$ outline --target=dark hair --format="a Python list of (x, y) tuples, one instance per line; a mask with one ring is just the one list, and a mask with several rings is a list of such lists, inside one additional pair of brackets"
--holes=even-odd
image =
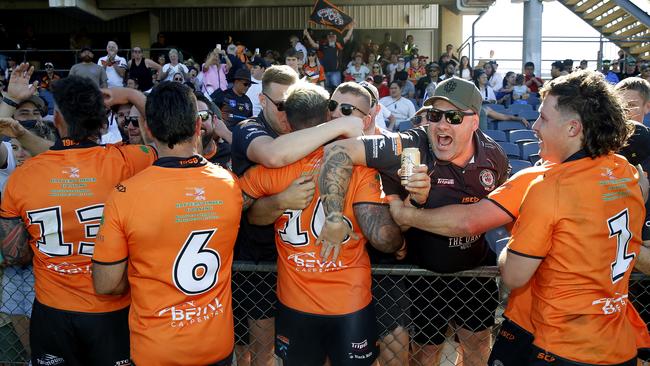
[(389, 87), (390, 87), (394, 84), (395, 84), (401, 89), (403, 89), (403, 85), (404, 85), (402, 81), (398, 80), (392, 80), (394, 81), (390, 82)]
[(507, 80), (509, 76), (515, 74), (514, 72), (510, 71), (508, 71), (504, 77), (502, 83), (502, 88), (504, 88), (508, 85)]
[(285, 109), (288, 122), (293, 130), (298, 130), (315, 126), (326, 122), (329, 96), (328, 92), (320, 86), (309, 83), (301, 82), (290, 87), (287, 92), (288, 97), (285, 102)]
[(602, 74), (585, 70), (575, 72), (563, 77), (553, 79), (539, 91), (543, 99), (550, 95), (557, 97), (557, 110), (564, 114), (575, 114), (582, 123), (584, 139), (583, 148), (587, 155), (593, 158), (620, 150), (625, 145), (627, 138), (633, 133), (633, 126), (627, 123), (624, 105), (612, 85), (606, 82)]
[(219, 109), (215, 103), (211, 100), (205, 96), (206, 95), (200, 92), (196, 91), (195, 90), (194, 94), (198, 102), (199, 101), (205, 103), (210, 111), (211, 112), (215, 114), (220, 115), (221, 113)]
[(487, 74), (484, 70), (480, 69), (474, 69), (473, 81), (476, 87), (480, 89), (479, 82), (479, 78), (484, 74), (488, 75)]
[(191, 89), (184, 85), (176, 82), (164, 81), (153, 88), (146, 101), (146, 116), (147, 124), (153, 137), (159, 141), (166, 143), (170, 149), (176, 144), (191, 139), (195, 132), (195, 124), (197, 116), (197, 110), (194, 94)]
[(556, 61), (551, 64), (552, 69), (554, 67), (560, 71), (560, 72), (564, 71), (565, 67), (565, 65), (563, 61)]
[(298, 58), (298, 50), (297, 52), (294, 48), (290, 48), (286, 50), (284, 54), (284, 58), (286, 59), (287, 57)]
[(533, 62), (529, 62), (531, 61), (527, 62), (524, 64), (524, 68), (531, 67), (535, 68), (533, 67), (535, 67)]
[(106, 109), (104, 105), (103, 97), (97, 85), (91, 80), (87, 78), (78, 76), (70, 76), (59, 80), (52, 84), (52, 91), (57, 110), (61, 113), (67, 126), (67, 136), (63, 136), (71, 139), (75, 141), (81, 141), (89, 139), (98, 140), (101, 135), (100, 130), (106, 120)]

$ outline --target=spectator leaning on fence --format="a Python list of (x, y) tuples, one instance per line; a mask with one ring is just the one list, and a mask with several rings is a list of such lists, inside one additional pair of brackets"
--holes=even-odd
[[(472, 83), (458, 78), (451, 78), (440, 83), (432, 96), (425, 103), (427, 126), (416, 128), (397, 135), (338, 141), (327, 147), (324, 166), (336, 165), (332, 173), (319, 180), (319, 188), (326, 198), (324, 202), (326, 218), (338, 212), (330, 208), (340, 206), (344, 199), (340, 192), (345, 192), (351, 164), (358, 164), (377, 168), (381, 174), (384, 191), (388, 194), (396, 194), (408, 204), (426, 208), (438, 207), (453, 202), (460, 203), (486, 196), (507, 178), (509, 170), (507, 158), (497, 144), (477, 129), (481, 100), (479, 92)], [(460, 328), (457, 334), (461, 342), (463, 361), (472, 364), (486, 364), (490, 348), (490, 336), (498, 300), (496, 282), (491, 278), (457, 278), (450, 280), (423, 281), (414, 294), (414, 305), (420, 310), (414, 320), (416, 324), (414, 358), (423, 364), (434, 364), (438, 362), (448, 323), (453, 320)], [(414, 228), (405, 233), (408, 257), (412, 263), (436, 272), (454, 272), (489, 264), (488, 248), (482, 235), (467, 237), (444, 237)], [(404, 188), (397, 173), (400, 166), (400, 154), (407, 147), (419, 148), (421, 161), (431, 173), (422, 181), (408, 183)], [(328, 242), (340, 243), (347, 231), (344, 225), (327, 220), (320, 238)], [(470, 289), (468, 295), (459, 294), (457, 286)], [(455, 311), (463, 308), (472, 309), (471, 311)], [(444, 296), (449, 292), (453, 298)], [(479, 288), (481, 294), (475, 295)], [(420, 190), (423, 186), (430, 189)]]
[[(101, 128), (105, 120), (104, 97), (95, 84), (87, 78), (70, 76), (57, 82), (52, 89), (57, 106), (54, 117), (61, 139), (48, 151), (33, 158), (9, 177), (0, 212), (3, 243), (2, 254), (9, 263), (19, 263), (28, 259), (30, 247), (34, 254), (34, 262), (36, 298), (33, 309), (30, 337), (33, 364), (49, 362), (54, 358), (73, 364), (120, 363), (129, 361), (127, 313), (130, 300), (128, 295), (113, 297), (95, 295), (91, 278), (90, 263), (95, 237), (92, 229), (98, 225), (102, 216), (104, 199), (115, 185), (151, 164), (156, 156), (154, 149), (144, 146), (98, 146)], [(108, 103), (122, 104), (130, 102), (144, 109), (144, 96), (135, 90), (116, 88), (104, 95)], [(72, 323), (89, 325), (72, 329)]]
[[(354, 228), (344, 248), (334, 261), (328, 261), (329, 253), (319, 257), (318, 240), (322, 222), (318, 223), (314, 217), (321, 217), (323, 208), (322, 197), (316, 189), (315, 196), (304, 209), (296, 211), (294, 215), (286, 215), (282, 209), (269, 212), (268, 218), (275, 220), (278, 261), (278, 315), (276, 319), (276, 354), (288, 364), (305, 365), (319, 365), (329, 358), (333, 365), (371, 365), (378, 355), (375, 311), (371, 292), (370, 265), (365, 245), (367, 241), (383, 252), (393, 252), (401, 246), (402, 238), (400, 229), (393, 221), (383, 200), (378, 175), (373, 169), (356, 167), (351, 177), (351, 189), (339, 219)], [(297, 162), (283, 168), (273, 170), (258, 166), (247, 171), (241, 181), (243, 192), (254, 199), (281, 192), (306, 173), (314, 175), (314, 179), (320, 174), (328, 174), (326, 166), (321, 166), (323, 150), (319, 149)], [(319, 125), (327, 120), (328, 93), (320, 87), (306, 83), (298, 84), (289, 91), (285, 106), (289, 123), (295, 131)], [(315, 259), (330, 266), (328, 271), (312, 271), (306, 261)], [(365, 103), (364, 118), (370, 120), (368, 113), (370, 97), (362, 87)], [(337, 108), (349, 108), (341, 103)], [(250, 210), (256, 209), (257, 203)]]
[[(636, 258), (639, 254), (644, 213), (642, 192), (638, 185), (639, 173), (625, 159), (612, 153), (623, 147), (633, 127), (626, 122), (623, 105), (604, 79), (592, 72), (579, 71), (552, 81), (542, 91), (543, 102), (540, 108), (541, 116), (533, 127), (541, 140), (540, 153), (543, 159), (562, 163), (531, 183), (520, 209), (507, 250), (501, 253), (499, 264), (504, 281), (509, 288), (523, 288), (531, 279), (532, 299), (531, 320), (535, 337), (530, 355), (533, 365), (547, 365), (546, 359), (585, 364), (636, 365), (638, 331), (630, 323), (628, 312), (632, 304), (627, 301), (629, 278)], [(572, 202), (589, 202), (588, 215)], [(572, 200), (557, 200), (568, 193)], [(583, 256), (585, 247), (594, 255)], [(611, 250), (613, 243), (617, 246), (616, 251)], [(557, 293), (568, 294), (558, 298)], [(644, 326), (644, 337), (648, 336)]]

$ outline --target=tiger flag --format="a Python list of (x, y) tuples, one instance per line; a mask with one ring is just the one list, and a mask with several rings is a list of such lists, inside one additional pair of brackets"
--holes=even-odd
[(335, 30), (340, 33), (344, 31), (349, 27), (353, 20), (352, 18), (327, 0), (317, 0), (313, 8), (309, 21), (318, 24), (320, 24), (328, 28)]

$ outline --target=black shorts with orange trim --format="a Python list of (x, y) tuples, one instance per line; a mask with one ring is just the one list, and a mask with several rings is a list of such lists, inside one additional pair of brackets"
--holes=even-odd
[(410, 293), (414, 308), (419, 310), (413, 313), (413, 322), (415, 329), (414, 340), (421, 345), (441, 345), (446, 339), (446, 335), (449, 323), (453, 322), (456, 326), (472, 332), (479, 332), (492, 327), (495, 323), (495, 314), (498, 304), (498, 290), (495, 278), (477, 277), (420, 277), (413, 279)]
[(531, 353), (528, 365), (531, 366), (637, 366), (637, 359), (636, 357), (630, 360), (621, 363), (605, 365), (601, 364), (590, 364), (573, 361), (566, 359), (544, 350), (534, 345), (531, 348)]
[(502, 323), (498, 333), (488, 361), (488, 366), (516, 366), (525, 365), (530, 356), (534, 337), (533, 335), (513, 322), (506, 318)]
[(310, 314), (291, 309), (278, 302), (278, 310), (276, 318), (275, 354), (282, 359), (284, 366), (322, 366), (328, 357), (332, 365), (343, 366), (363, 366), (373, 364), (379, 353), (375, 308), (372, 302), (364, 308), (356, 312), (343, 315), (330, 316)]

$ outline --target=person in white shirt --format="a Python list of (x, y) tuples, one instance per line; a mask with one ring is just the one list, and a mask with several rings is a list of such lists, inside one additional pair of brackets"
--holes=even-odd
[(489, 84), (489, 85), (493, 90), (497, 90), (501, 89), (503, 80), (503, 75), (501, 74), (497, 71), (498, 67), (498, 65), (496, 61), (488, 61), (491, 66), (493, 70), (491, 74), (488, 78)]
[(109, 41), (106, 47), (107, 55), (99, 59), (97, 63), (105, 69), (107, 77), (107, 84), (108, 88), (119, 87), (124, 87), (124, 78), (127, 68), (127, 63), (126, 59), (118, 55), (117, 56), (118, 46), (114, 41)]
[(475, 71), (475, 77), (474, 82), (481, 94), (484, 103), (492, 104), (496, 102), (496, 97), (493, 88), (489, 85), (488, 81), (488, 77), (486, 73), (479, 71)]
[(366, 65), (362, 61), (362, 54), (355, 54), (354, 61), (352, 65), (350, 65), (346, 71), (347, 74), (354, 78), (354, 80), (358, 83), (365, 81), (367, 77), (370, 73), (370, 71)]
[(261, 56), (257, 55), (249, 62), (252, 66), (251, 71), (251, 80), (252, 82), (246, 93), (246, 97), (247, 95), (251, 101), (253, 114), (254, 117), (258, 116), (261, 111), (261, 107), (259, 95), (262, 94), (262, 77), (268, 65), (267, 63)]
[(390, 122), (386, 129), (392, 130), (395, 124), (395, 122), (408, 120), (410, 118), (415, 115), (416, 110), (412, 102), (401, 95), (402, 83), (401, 81), (394, 81), (390, 83), (390, 95), (382, 98), (378, 101), (392, 114), (389, 118)]
[(159, 81), (173, 81), (174, 74), (180, 73), (183, 75), (183, 79), (189, 79), (189, 69), (183, 64), (179, 62), (179, 55), (177, 49), (172, 49), (168, 52), (170, 63), (165, 64), (162, 69), (162, 71), (159, 76)]
[(307, 54), (308, 52), (305, 46), (300, 42), (298, 37), (296, 35), (292, 35), (289, 40), (291, 47), (295, 49), (296, 52), (298, 52), (302, 53), (302, 64), (306, 63), (307, 61)]

